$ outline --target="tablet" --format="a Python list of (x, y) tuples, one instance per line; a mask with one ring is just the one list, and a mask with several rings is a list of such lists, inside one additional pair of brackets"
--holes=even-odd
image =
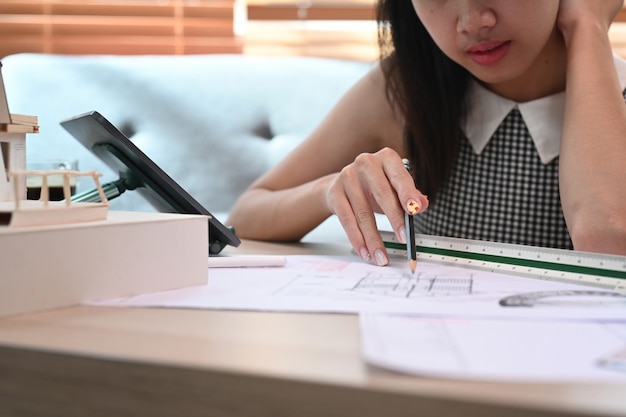
[(115, 196), (127, 189), (136, 190), (160, 212), (165, 212), (189, 214), (199, 214), (209, 216), (209, 254), (218, 254), (226, 245), (239, 246), (240, 241), (232, 229), (227, 228), (148, 157), (118, 129), (97, 111), (94, 111), (79, 115), (60, 122), (61, 126), (89, 150), (120, 175), (120, 180), (111, 183), (121, 190)]

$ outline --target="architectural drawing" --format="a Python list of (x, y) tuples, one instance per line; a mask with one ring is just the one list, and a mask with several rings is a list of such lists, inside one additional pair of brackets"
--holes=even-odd
[(360, 280), (352, 291), (381, 295), (410, 298), (420, 297), (449, 296), (468, 295), (472, 293), (472, 277), (462, 278), (456, 278), (438, 277), (434, 275), (425, 273), (407, 274), (390, 274), (374, 272), (370, 272)]
[(415, 274), (398, 272), (398, 270), (386, 270), (384, 271), (370, 271), (355, 279), (332, 273), (323, 273), (317, 272), (314, 277), (302, 274), (297, 276), (286, 285), (277, 290), (273, 295), (290, 296), (323, 296), (360, 297), (365, 296), (407, 298), (458, 296), (472, 295), (473, 278), (471, 273), (464, 277), (451, 277), (439, 276), (423, 272), (419, 272)]

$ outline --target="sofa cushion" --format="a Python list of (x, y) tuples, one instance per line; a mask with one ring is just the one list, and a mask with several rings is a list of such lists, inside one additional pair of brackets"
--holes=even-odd
[[(372, 63), (308, 57), (265, 57), (237, 55), (135, 56), (70, 56), (39, 54), (18, 54), (2, 58), (3, 71), (10, 112), (39, 116), (40, 133), (27, 138), (28, 160), (58, 158), (78, 159), (81, 170), (96, 169), (104, 174), (103, 182), (116, 180), (118, 176), (59, 126), (61, 120), (96, 109), (128, 135), (136, 145), (210, 211), (227, 212), (241, 192), (255, 179), (282, 158), (316, 126), (344, 92), (371, 67)], [(155, 210), (137, 193), (128, 192), (111, 202), (111, 209), (151, 211)], [(79, 184), (78, 192), (86, 190), (90, 186)]]

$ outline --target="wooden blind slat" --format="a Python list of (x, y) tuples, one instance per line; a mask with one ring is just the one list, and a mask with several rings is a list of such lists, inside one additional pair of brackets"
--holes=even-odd
[(122, 0), (97, 0), (93, 1), (67, 0), (1, 0), (0, 5), (0, 14), (40, 14), (45, 13), (75, 15), (120, 15), (143, 16), (173, 16), (175, 10), (187, 10), (193, 13), (205, 13), (212, 10), (218, 10), (232, 9), (232, 0), (206, 0), (199, 2), (191, 2), (183, 0), (142, 1)]
[[(82, 17), (77, 19), (69, 17), (55, 17), (48, 22), (49, 30), (52, 36), (59, 35), (97, 35), (114, 37), (127, 35), (162, 36), (176, 36), (176, 29), (169, 19), (157, 19), (102, 17)], [(184, 21), (181, 26), (184, 36), (214, 36), (233, 37), (233, 25), (228, 21), (217, 19), (205, 19), (201, 21)], [(43, 25), (35, 19), (17, 19), (10, 21), (0, 16), (0, 35), (4, 36), (13, 35), (43, 35), (44, 31)]]
[(251, 20), (375, 20), (375, 11), (373, 7), (316, 7), (300, 8), (293, 6), (251, 6), (248, 6), (248, 18)]
[(309, 6), (313, 7), (362, 7), (364, 6), (368, 7), (377, 5), (377, 0), (247, 0), (246, 3), (250, 6), (262, 6), (266, 7), (273, 6), (288, 6), (305, 7)]

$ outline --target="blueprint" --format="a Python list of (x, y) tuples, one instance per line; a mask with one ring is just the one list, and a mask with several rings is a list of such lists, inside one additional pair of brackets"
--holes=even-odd
[[(286, 266), (251, 268), (214, 268), (209, 270), (208, 285), (180, 289), (113, 300), (90, 300), (93, 304), (107, 305), (274, 311), (351, 313), (376, 312), (421, 314), (426, 316), (556, 318), (571, 320), (594, 320), (599, 319), (626, 320), (626, 296), (609, 291), (603, 291), (578, 285), (423, 262), (419, 263), (414, 274), (410, 273), (405, 259), (393, 259), (387, 267), (379, 267), (363, 261), (356, 257), (338, 257), (296, 255), (287, 257)], [(524, 306), (501, 305), (502, 299), (533, 300)]]
[(400, 372), (432, 377), (480, 380), (502, 380), (532, 382), (540, 381), (555, 382), (618, 382), (623, 384), (626, 380), (626, 322), (511, 319), (505, 320), (491, 318), (483, 319), (428, 318), (409, 315), (374, 313), (367, 313), (360, 316), (361, 336), (361, 348), (366, 361), (377, 366)]

